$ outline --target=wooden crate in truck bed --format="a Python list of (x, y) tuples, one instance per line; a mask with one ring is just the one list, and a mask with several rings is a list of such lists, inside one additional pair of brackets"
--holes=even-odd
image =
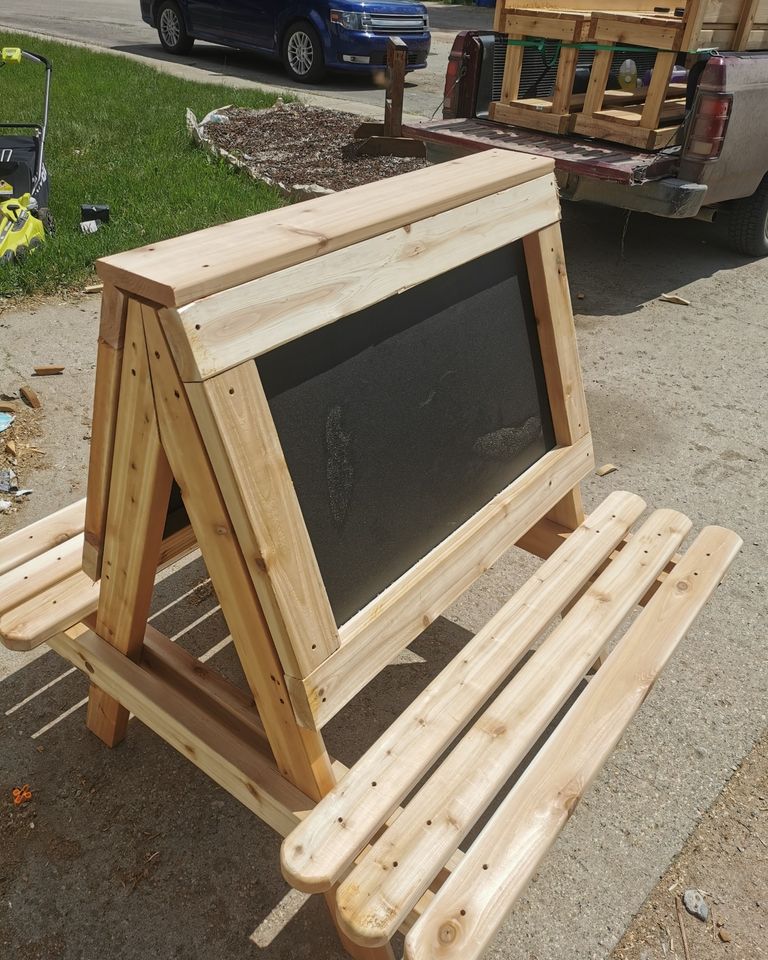
[[(495, 28), (509, 37), (501, 99), (490, 106), (492, 120), (558, 133), (572, 132), (646, 149), (673, 146), (678, 140), (687, 105), (685, 84), (673, 82), (673, 69), (699, 51), (717, 47), (730, 50), (763, 49), (768, 43), (768, 0), (693, 0), (666, 8), (650, 0), (611, 0), (595, 5), (594, 0), (577, 0), (564, 6), (524, 0), (507, 0), (496, 7)], [(550, 98), (535, 97), (520, 89), (524, 47), (544, 41), (556, 41), (558, 48), (550, 65), (557, 68), (555, 87)], [(641, 51), (655, 52), (654, 65), (649, 82), (629, 91), (608, 89), (617, 59)], [(586, 92), (574, 91), (578, 53), (587, 49), (595, 52)]]

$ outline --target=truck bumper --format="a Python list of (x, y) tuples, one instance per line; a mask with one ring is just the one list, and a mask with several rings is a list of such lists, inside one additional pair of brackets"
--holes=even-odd
[(575, 201), (586, 201), (669, 218), (690, 218), (698, 214), (706, 196), (708, 186), (670, 177), (634, 185), (617, 183), (566, 174), (558, 177), (561, 198)]

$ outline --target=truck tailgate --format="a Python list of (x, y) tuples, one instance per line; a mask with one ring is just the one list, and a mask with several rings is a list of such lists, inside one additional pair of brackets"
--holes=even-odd
[(669, 176), (674, 176), (679, 160), (677, 152), (649, 152), (586, 139), (576, 139), (509, 126), (474, 118), (460, 118), (416, 123), (403, 126), (403, 136), (413, 137), (447, 147), (454, 147), (463, 151), (500, 148), (553, 158), (557, 171), (624, 184), (639, 184)]

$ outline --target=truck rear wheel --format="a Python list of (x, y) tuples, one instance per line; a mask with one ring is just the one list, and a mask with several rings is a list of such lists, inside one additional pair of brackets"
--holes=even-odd
[(752, 196), (733, 201), (728, 207), (728, 236), (730, 244), (736, 251), (752, 257), (768, 257), (768, 175), (765, 176)]

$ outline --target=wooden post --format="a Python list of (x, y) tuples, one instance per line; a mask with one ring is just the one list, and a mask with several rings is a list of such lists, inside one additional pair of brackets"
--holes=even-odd
[(108, 281), (104, 286), (102, 296), (90, 448), (83, 556), (83, 570), (95, 581), (100, 578), (103, 552), (116, 424), (126, 318), (127, 298)]
[(405, 74), (407, 59), (407, 44), (399, 37), (389, 37), (387, 45), (387, 91), (385, 103), (384, 128), (385, 136), (402, 137), (402, 120)]
[[(120, 401), (115, 430), (108, 509), (106, 515), (100, 594), (95, 623), (96, 633), (129, 658), (137, 660), (141, 652), (159, 558), (172, 481), (170, 469), (160, 442), (145, 346), (140, 304), (131, 301), (128, 311), (120, 388)], [(86, 725), (109, 746), (114, 746), (125, 737), (129, 711), (112, 697), (92, 685), (90, 691)]]

